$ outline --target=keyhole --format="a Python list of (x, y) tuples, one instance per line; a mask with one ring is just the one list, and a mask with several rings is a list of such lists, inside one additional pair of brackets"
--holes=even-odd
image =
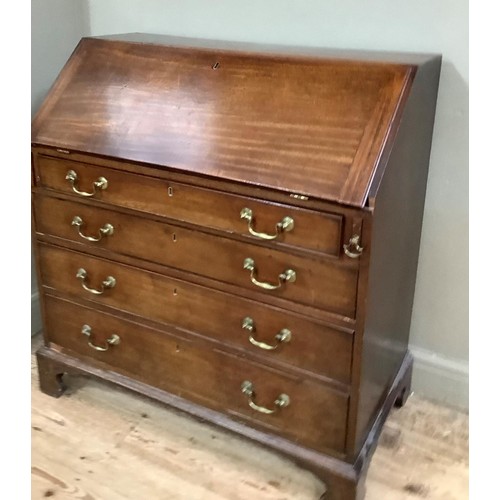
[(176, 233), (173, 233), (172, 235), (172, 239), (174, 243), (177, 241)]
[(168, 196), (171, 197), (173, 196), (173, 189), (172, 187), (168, 187), (167, 193), (168, 191)]
[(174, 296), (177, 296), (177, 290), (178, 289), (174, 288), (173, 293)]
[(215, 70), (219, 68), (220, 67), (220, 63), (219, 62), (215, 62), (212, 66), (212, 69)]
[(178, 345), (176, 345), (176, 353), (179, 353), (180, 351), (180, 346)]

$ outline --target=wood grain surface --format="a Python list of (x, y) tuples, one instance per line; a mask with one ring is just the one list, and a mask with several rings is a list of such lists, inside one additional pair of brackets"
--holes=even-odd
[[(290, 311), (274, 308), (268, 305), (151, 272), (57, 247), (40, 244), (41, 283), (45, 291), (56, 292), (77, 301), (91, 301), (95, 304), (109, 307), (162, 323), (237, 347), (251, 357), (259, 357), (262, 362), (289, 368), (296, 367), (322, 378), (333, 379), (349, 385), (351, 372), (353, 331), (345, 328), (328, 326)], [(249, 342), (250, 332), (242, 328), (243, 319), (249, 317), (254, 321), (253, 337), (262, 342), (274, 345), (276, 341), (275, 337), (284, 327), (291, 331), (291, 339), (274, 350), (262, 350)], [(99, 290), (102, 282), (108, 275), (116, 279), (116, 285), (98, 296), (84, 289), (80, 280), (76, 278), (76, 271), (81, 268), (85, 269), (88, 275), (86, 286)]]
[(276, 234), (276, 225), (286, 217), (292, 217), (294, 222), (293, 229), (279, 234), (272, 244), (276, 246), (295, 246), (339, 256), (343, 217), (341, 209), (337, 215), (327, 214), (249, 197), (240, 196), (216, 190), (210, 190), (155, 177), (135, 174), (93, 164), (93, 158), (89, 157), (86, 162), (58, 158), (41, 154), (35, 154), (35, 162), (41, 187), (78, 196), (72, 189), (72, 185), (66, 179), (66, 173), (72, 169), (78, 176), (77, 189), (92, 193), (94, 182), (103, 175), (109, 183), (104, 191), (97, 190), (92, 199), (113, 205), (125, 207), (145, 213), (164, 216), (174, 220), (187, 222), (205, 228), (211, 228), (245, 236), (250, 241), (263, 241), (249, 234), (248, 222), (240, 217), (241, 210), (247, 208), (253, 211), (252, 227), (255, 231), (272, 235)]
[[(154, 262), (202, 276), (206, 276), (224, 283), (231, 283), (270, 296), (279, 297), (341, 314), (351, 318), (355, 317), (357, 270), (349, 260), (323, 259), (316, 254), (299, 256), (264, 247), (242, 242), (136, 216), (46, 196), (35, 196), (36, 232), (84, 244), (84, 251), (92, 252), (95, 247), (109, 250), (111, 259), (114, 252)], [(246, 257), (255, 261), (255, 279), (276, 286), (279, 282), (278, 276), (290, 268), (296, 272), (296, 282), (285, 282), (279, 289), (267, 290), (251, 282), (250, 271), (242, 268)], [(71, 221), (78, 215), (84, 222), (81, 232), (85, 236), (98, 237), (100, 228), (109, 222), (114, 228), (114, 233), (96, 242), (89, 242), (80, 236)]]
[(392, 126), (415, 70), (415, 66), (328, 58), (307, 58), (204, 49), (185, 48), (88, 38), (81, 41), (33, 122), (32, 144), (92, 153), (187, 171), (212, 177), (231, 180), (363, 207), (371, 181)]
[[(317, 500), (324, 488), (313, 475), (276, 455), (235, 436), (181, 415), (145, 398), (97, 381), (72, 377), (69, 391), (59, 400), (40, 393), (34, 357), (32, 363), (32, 500), (42, 500), (48, 497), (61, 500), (134, 500), (138, 499), (199, 500)], [(412, 396), (403, 409), (393, 411), (386, 425), (368, 473), (366, 500), (466, 500), (468, 496), (468, 418), (466, 414)], [(35, 349), (42, 342), (39, 336), (34, 339)]]
[[(46, 346), (37, 351), (43, 392), (60, 397), (62, 372), (92, 375), (152, 397), (281, 452), (315, 473), (328, 487), (323, 500), (359, 500), (364, 497), (366, 471), (388, 413), (410, 392), (412, 357), (406, 350), (418, 244), (440, 63), (440, 56), (377, 59), (373, 54), (297, 56), (204, 47), (173, 47), (165, 42), (83, 39), (58, 77), (32, 124), (34, 236), (39, 277)], [(191, 420), (134, 396), (147, 411), (119, 399), (124, 393), (113, 387), (116, 408), (135, 408), (104, 428), (105, 413), (92, 414), (93, 404), (87, 401), (67, 421), (63, 406), (49, 404), (55, 439), (42, 454), (48, 457), (65, 450), (73, 456), (56, 459), (60, 470), (42, 461), (33, 464), (34, 480), (54, 483), (40, 493), (45, 497), (67, 494), (82, 498), (277, 499), (318, 498), (324, 487), (309, 474), (252, 446), (238, 458), (238, 439), (214, 432), (190, 431)], [(255, 308), (259, 339), (270, 308), (279, 309), (272, 331), (287, 310), (311, 340), (296, 335), (309, 358), (297, 352), (280, 362), (254, 355), (253, 347), (229, 341), (222, 321), (229, 316), (215, 298), (230, 294), (232, 329), (241, 329), (240, 317), (248, 300), (262, 303)], [(392, 482), (395, 497), (380, 489), (373, 498), (402, 500), (406, 495), (455, 499), (418, 476)], [(243, 207), (253, 209), (255, 230), (269, 233), (286, 214), (297, 218), (297, 231), (281, 235), (276, 243), (257, 240), (239, 214)], [(101, 297), (84, 298), (74, 268), (82, 251), (91, 288), (115, 272), (118, 285)], [(69, 166), (79, 174), (78, 186), (88, 192), (98, 176), (109, 176), (109, 190), (79, 199), (65, 178)], [(289, 395), (291, 404), (266, 416), (240, 391), (243, 379), (253, 382), (255, 404), (269, 407)], [(394, 452), (385, 471), (398, 470), (401, 432), (388, 433), (386, 446)], [(341, 365), (329, 371), (326, 335), (329, 350), (341, 350)], [(32, 424), (36, 438), (51, 434), (40, 408), (41, 422)], [(105, 352), (96, 352), (114, 333), (122, 339)], [(187, 443), (201, 442), (205, 447), (185, 457)], [(153, 294), (168, 294), (160, 313)], [(184, 308), (169, 322), (166, 306)], [(93, 346), (82, 333), (82, 325), (91, 325)], [(424, 461), (438, 462), (426, 444)], [(216, 289), (210, 304), (202, 287)], [(98, 484), (85, 481), (75, 462)], [(83, 435), (87, 416), (94, 435)], [(409, 226), (403, 232), (391, 231), (393, 224)], [(211, 439), (220, 444), (213, 461)], [(213, 321), (213, 332), (199, 321)], [(189, 299), (178, 305), (180, 292)], [(224, 465), (228, 456), (235, 469)], [(401, 240), (413, 246), (408, 252)]]
[[(348, 395), (325, 384), (318, 383), (285, 370), (280, 370), (252, 361), (242, 354), (238, 355), (216, 348), (208, 347), (198, 339), (177, 335), (173, 331), (153, 329), (100, 311), (47, 295), (45, 299), (46, 337), (55, 349), (110, 371), (116, 372), (188, 400), (224, 413), (260, 429), (282, 435), (295, 442), (331, 454), (340, 455), (344, 452)], [(273, 414), (265, 414), (249, 406), (249, 397), (242, 393), (241, 387), (244, 380), (253, 383), (254, 403), (259, 406), (271, 410)], [(284, 393), (289, 399), (289, 405), (276, 411), (274, 403)], [(105, 341), (113, 335), (119, 336), (119, 344), (109, 347)], [(90, 338), (81, 333), (84, 325), (90, 326), (92, 331)], [(95, 347), (107, 349), (103, 352), (96, 351)]]

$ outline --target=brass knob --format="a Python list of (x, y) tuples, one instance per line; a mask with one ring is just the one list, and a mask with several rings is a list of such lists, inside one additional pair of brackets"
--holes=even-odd
[(273, 240), (277, 238), (282, 232), (291, 232), (294, 228), (294, 222), (293, 218), (288, 216), (284, 217), (281, 221), (276, 224), (275, 229), (276, 227), (275, 234), (269, 234), (255, 231), (253, 227), (253, 211), (248, 208), (243, 208), (240, 213), (240, 218), (246, 220), (248, 223), (248, 229), (249, 233), (261, 239), (268, 240)]
[(344, 252), (348, 257), (355, 259), (359, 258), (362, 253), (364, 248), (359, 245), (360, 240), (360, 236), (356, 234), (350, 238), (348, 244), (343, 244)]
[(94, 289), (88, 286), (87, 282), (88, 274), (84, 267), (77, 270), (76, 276), (81, 282), (81, 286), (87, 291), (91, 293), (96, 295), (100, 295), (104, 293), (106, 289), (114, 288), (116, 284), (116, 280), (113, 276), (109, 276), (104, 280), (102, 281), (100, 290)]
[(293, 269), (288, 269), (284, 271), (278, 277), (278, 284), (274, 285), (266, 282), (261, 282), (257, 280), (256, 276), (257, 270), (255, 265), (255, 261), (251, 258), (245, 258), (243, 265), (243, 269), (250, 271), (250, 278), (252, 283), (257, 286), (264, 289), (269, 290), (273, 290), (277, 289), (281, 287), (283, 283), (288, 282), (292, 283), (296, 281), (296, 273)]
[(85, 225), (83, 219), (79, 216), (75, 216), (72, 220), (71, 225), (77, 228), (78, 233), (80, 237), (88, 241), (93, 242), (99, 242), (103, 236), (111, 236), (114, 232), (114, 228), (111, 224), (107, 223), (102, 226), (99, 230), (99, 234), (97, 237), (87, 236), (83, 234), (81, 230)]
[(278, 348), (282, 343), (286, 343), (290, 342), (292, 337), (292, 333), (289, 329), (285, 328), (281, 329), (274, 337), (276, 341), (274, 345), (267, 344), (267, 343), (256, 340), (253, 335), (253, 332), (255, 332), (255, 327), (253, 319), (250, 317), (245, 317), (242, 322), (242, 329), (246, 330), (250, 332), (249, 338), (249, 342), (255, 346), (260, 348), (264, 350), (274, 350)]
[(93, 344), (92, 339), (92, 328), (88, 325), (83, 325), (82, 328), (81, 333), (89, 338), (88, 345), (93, 349), (102, 352), (104, 352), (108, 350), (110, 346), (117, 345), (120, 343), (120, 338), (117, 334), (112, 334), (106, 341), (104, 347)]
[(261, 413), (268, 414), (272, 414), (276, 413), (279, 409), (284, 408), (290, 405), (290, 397), (286, 394), (280, 394), (274, 402), (275, 409), (271, 409), (261, 406), (257, 405), (254, 400), (256, 395), (254, 389), (252, 382), (248, 381), (244, 381), (241, 385), (241, 389), (242, 393), (248, 397), (248, 404), (252, 409)]
[(93, 182), (93, 192), (88, 192), (80, 191), (78, 188), (78, 174), (73, 170), (69, 170), (66, 175), (65, 180), (69, 181), (73, 191), (77, 194), (81, 196), (88, 197), (93, 197), (99, 190), (103, 190), (107, 189), (108, 185), (107, 179), (103, 177), (99, 177), (96, 181)]

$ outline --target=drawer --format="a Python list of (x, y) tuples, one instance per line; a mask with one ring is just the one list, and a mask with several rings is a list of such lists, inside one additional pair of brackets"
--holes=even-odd
[[(128, 215), (70, 201), (43, 196), (36, 196), (36, 227), (38, 232), (82, 243), (89, 248), (100, 248), (143, 259), (236, 285), (258, 292), (269, 294), (337, 313), (351, 318), (355, 315), (357, 267), (347, 265), (340, 261), (293, 255), (280, 251), (212, 235), (159, 222), (137, 216)], [(82, 226), (71, 225), (76, 216), (82, 222)], [(113, 228), (112, 234), (103, 236), (110, 224)], [(84, 238), (90, 236), (101, 239), (93, 243)]]
[[(240, 349), (244, 349), (261, 356), (268, 362), (286, 363), (349, 385), (352, 354), (352, 331), (322, 325), (294, 313), (222, 292), (132, 267), (47, 245), (41, 244), (39, 248), (42, 284), (47, 287), (72, 296), (92, 301), (213, 338)], [(115, 280), (113, 288), (106, 288), (101, 285), (110, 275)], [(77, 271), (83, 268), (86, 272), (86, 279), (77, 279)], [(93, 292), (84, 288), (91, 288)]]
[[(84, 163), (38, 155), (37, 160), (41, 186), (67, 193), (74, 193), (72, 184), (66, 179), (67, 173), (71, 170), (77, 174), (77, 181), (74, 187), (92, 193), (94, 189), (93, 183), (102, 176), (107, 180), (107, 187), (103, 190), (97, 189), (94, 197), (100, 201), (140, 211), (159, 215), (206, 227), (247, 236), (253, 239), (258, 239), (275, 237), (274, 242), (278, 245), (290, 245), (338, 256), (341, 247), (342, 227), (342, 216), (325, 214), (314, 211), (206, 189), (147, 176), (129, 173)], [(277, 231), (277, 223), (293, 220), (293, 224), (285, 224), (287, 230)], [(241, 212), (245, 209), (246, 218), (241, 218)], [(261, 235), (257, 236), (250, 235), (250, 230)]]
[[(263, 365), (213, 349), (208, 349), (205, 344), (175, 336), (166, 332), (153, 329), (59, 299), (49, 296), (45, 296), (46, 338), (51, 342), (79, 355), (101, 362), (108, 368), (164, 390), (247, 421), (253, 425), (265, 428), (308, 446), (328, 452), (344, 452), (348, 396), (323, 384), (315, 383), (307, 379), (291, 376), (284, 371), (272, 370)], [(276, 412), (271, 414), (264, 414), (248, 406), (251, 399), (253, 403)], [(252, 384), (253, 392), (246, 386), (248, 396), (241, 391), (244, 381)], [(273, 403), (278, 399), (286, 403), (287, 398), (282, 395), (289, 397), (288, 405), (279, 408)], [(106, 350), (101, 352), (90, 346), (89, 342), (95, 347)]]

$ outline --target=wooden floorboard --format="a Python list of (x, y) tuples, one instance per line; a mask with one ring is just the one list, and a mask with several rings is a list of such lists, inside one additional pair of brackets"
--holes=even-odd
[[(280, 457), (244, 440), (166, 408), (159, 404), (127, 391), (93, 380), (73, 377), (67, 393), (57, 400), (43, 394), (39, 390), (35, 361), (33, 357), (32, 366), (32, 499), (134, 500), (317, 500), (323, 490), (322, 484), (313, 476)], [(435, 404), (413, 395), (402, 410), (393, 410), (384, 429), (368, 475), (366, 500), (464, 500), (468, 498), (468, 416), (464, 413)], [(34, 348), (41, 339), (35, 338)]]

